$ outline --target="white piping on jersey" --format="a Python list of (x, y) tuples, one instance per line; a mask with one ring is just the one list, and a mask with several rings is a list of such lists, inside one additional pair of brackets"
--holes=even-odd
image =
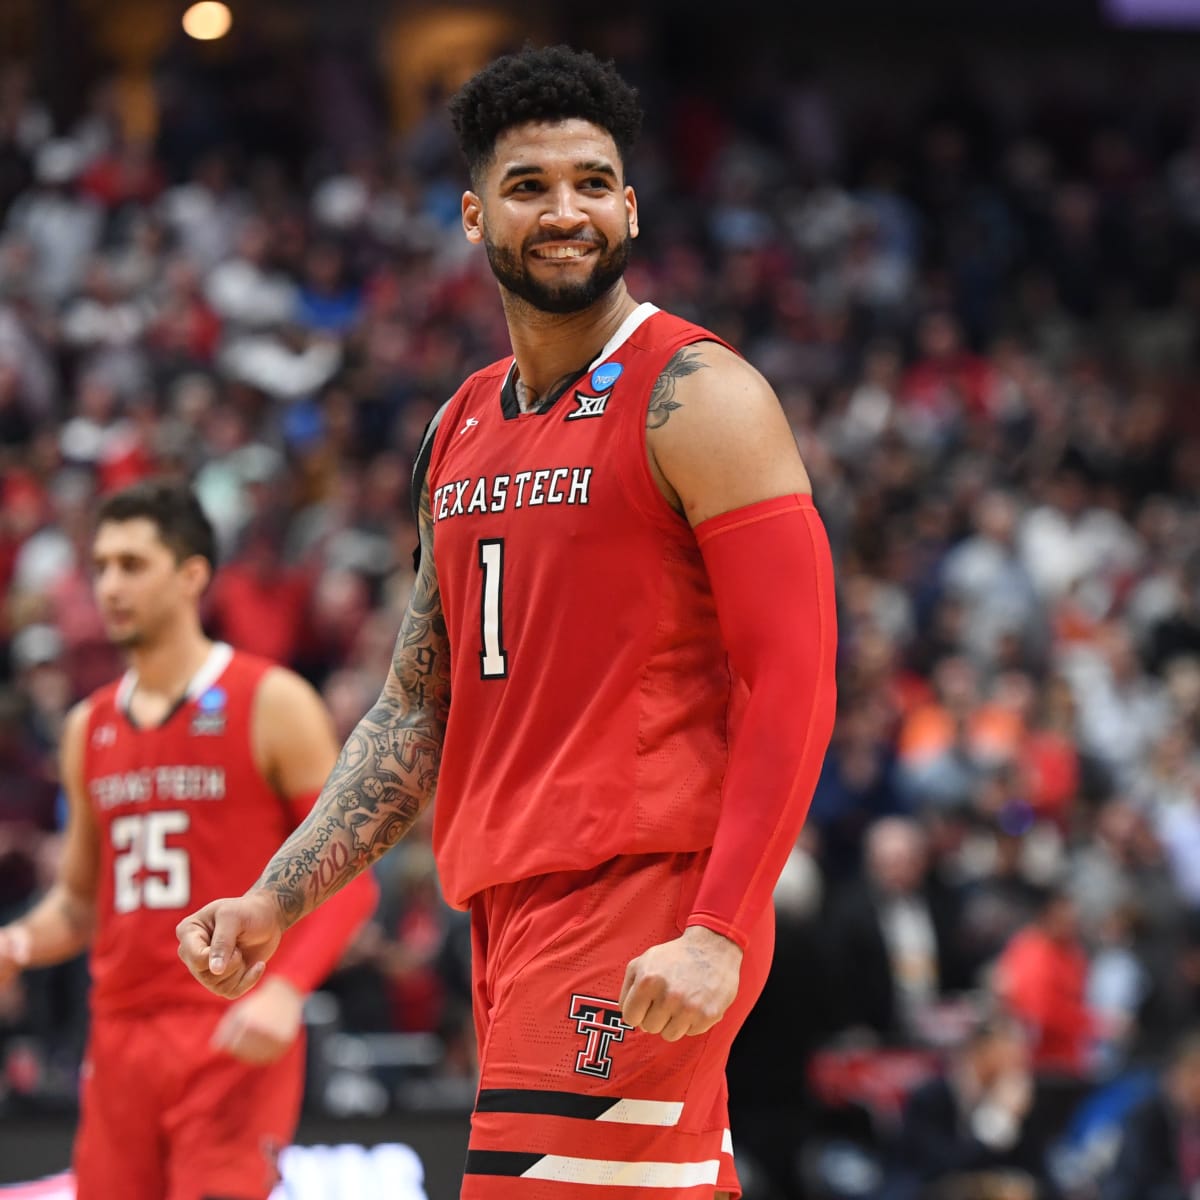
[[(234, 652), (232, 646), (223, 642), (215, 642), (211, 648), (206, 660), (193, 676), (184, 691), (182, 700), (192, 700), (213, 686), (231, 662)], [(118, 710), (128, 715), (130, 702), (138, 684), (137, 673), (131, 668), (122, 677), (115, 697)]]
[(587, 371), (592, 371), (615, 352), (644, 322), (659, 311), (657, 306), (648, 302), (643, 302), (637, 306), (622, 323), (610, 339), (588, 366)]
[(621, 1099), (594, 1119), (603, 1122), (623, 1123), (665, 1127), (678, 1125), (685, 1105), (681, 1102), (664, 1102), (645, 1100)]
[(718, 1158), (696, 1162), (636, 1162), (589, 1159), (546, 1154), (522, 1173), (521, 1178), (590, 1185), (674, 1189), (716, 1184), (720, 1165)]
[[(659, 311), (657, 306), (649, 302), (642, 302), (626, 318), (598, 354), (585, 369), (583, 374), (588, 374), (619, 349), (642, 324)], [(505, 377), (505, 384), (513, 380), (517, 367), (515, 358)]]

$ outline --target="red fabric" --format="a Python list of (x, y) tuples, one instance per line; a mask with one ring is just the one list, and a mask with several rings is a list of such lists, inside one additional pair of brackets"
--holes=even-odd
[[(571, 1015), (578, 996), (616, 1006), (629, 961), (650, 946), (678, 938), (703, 874), (706, 854), (623, 857), (589, 870), (548, 875), (490, 889), (471, 904), (474, 1011), (480, 1048), (480, 1091), (518, 1089), (532, 1095), (562, 1094), (683, 1104), (675, 1124), (624, 1123), (511, 1111), (478, 1111), (472, 1118), (470, 1149), (644, 1163), (720, 1162), (717, 1187), (741, 1195), (731, 1157), (720, 1150), (728, 1121), (725, 1067), (732, 1041), (764, 985), (774, 947), (774, 913), (761, 913), (743, 961), (738, 997), (720, 1022), (706, 1034), (673, 1042), (625, 1026), (592, 1061), (586, 1058), (590, 1039)], [(500, 1195), (516, 1200), (564, 1200), (585, 1190), (579, 1186), (468, 1174), (462, 1192), (463, 1200), (487, 1200)], [(675, 1200), (713, 1195), (711, 1182), (706, 1193), (693, 1188), (642, 1189)], [(629, 1189), (598, 1184), (585, 1189), (596, 1200), (624, 1200)]]
[(265, 571), (241, 562), (234, 562), (223, 568), (214, 581), (208, 604), (208, 614), (220, 637), (242, 650), (281, 663), (294, 663), (304, 633), (312, 582), (307, 575), (281, 567)]
[(1074, 742), (1065, 735), (1051, 731), (1039, 731), (1032, 734), (1027, 741), (1023, 757), (1024, 776), (1030, 804), (1040, 814), (1065, 824), (1068, 811), (1078, 793), (1080, 777), (1079, 756)]
[(745, 947), (752, 926), (771, 901), (773, 889), (804, 822), (833, 728), (836, 708), (836, 605), (831, 555), (824, 527), (808, 495), (778, 497), (729, 512), (702, 523), (695, 529), (713, 591), (722, 634), (733, 668), (749, 692), (734, 736), (711, 859), (688, 923), (706, 926)]
[[(378, 902), (379, 890), (373, 874), (368, 871), (358, 876), (287, 932), (268, 966), (268, 974), (284, 978), (305, 994), (317, 988), (338, 964), (347, 945), (374, 912)], [(289, 801), (294, 824), (299, 825), (311, 810), (319, 792)]]
[[(658, 311), (545, 412), (506, 416), (500, 398), (511, 360), (501, 361), (473, 376), (449, 404), (436, 435), (427, 481), (433, 501), (434, 553), (452, 659), (451, 707), (439, 777), (433, 829), (440, 876), (449, 902), (459, 907), (487, 887), (549, 872), (588, 868), (618, 855), (698, 850), (711, 846), (717, 823), (726, 758), (731, 681), (710, 585), (694, 533), (664, 499), (651, 476), (645, 445), (646, 410), (653, 385), (669, 358), (681, 347), (713, 337), (705, 330)], [(488, 573), (495, 585), (493, 637), (504, 653), (502, 673), (485, 675), (482, 622)]]
[(1079, 1073), (1084, 1069), (1096, 1024), (1094, 1016), (1084, 1003), (1088, 965), (1086, 956), (1079, 946), (1055, 941), (1035, 926), (1025, 929), (1014, 937), (1002, 955), (997, 968), (997, 982), (1000, 993), (1015, 1015), (1030, 1025), (1034, 1038), (1033, 1055), (1036, 1068)]
[(913, 365), (905, 376), (901, 390), (902, 402), (918, 409), (941, 412), (961, 404), (972, 416), (988, 416), (989, 399), (995, 376), (994, 368), (985, 360), (963, 350), (944, 358), (927, 358)]
[(292, 1141), (302, 1097), (305, 1041), (302, 1035), (277, 1063), (251, 1067), (209, 1047), (209, 1041), (225, 1009), (181, 1008), (94, 1020), (82, 1074), (81, 1121), (74, 1152), (78, 1200), (200, 1200), (215, 1196), (236, 1196), (243, 1200), (266, 1200), (277, 1181), (276, 1155)]

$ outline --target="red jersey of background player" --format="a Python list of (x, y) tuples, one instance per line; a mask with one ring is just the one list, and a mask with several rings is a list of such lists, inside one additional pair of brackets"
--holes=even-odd
[(273, 664), (217, 642), (177, 706), (158, 727), (138, 728), (127, 707), (136, 678), (130, 673), (92, 695), (84, 749), (84, 782), (99, 836), (99, 871), (95, 931), (91, 954), (93, 1011), (99, 1015), (168, 1006), (223, 1006), (228, 1002), (199, 987), (177, 957), (174, 930), (181, 916), (202, 902), (252, 885), (273, 850), (304, 816), (302, 804), (294, 811), (261, 773), (251, 745), (253, 703), (258, 685)]
[(644, 437), (650, 392), (667, 362), (683, 345), (721, 340), (702, 328), (642, 303), (577, 379), (531, 413), (518, 410), (510, 357), (472, 375), (448, 404), (436, 429), (428, 471), (437, 573), (452, 656), (450, 711), (435, 807), (435, 839), (441, 879), (449, 901), (463, 907), (474, 893), (501, 883), (558, 871), (588, 868), (618, 855), (699, 850), (711, 845), (721, 801), (734, 687), (701, 554), (687, 521), (670, 507), (651, 476)]

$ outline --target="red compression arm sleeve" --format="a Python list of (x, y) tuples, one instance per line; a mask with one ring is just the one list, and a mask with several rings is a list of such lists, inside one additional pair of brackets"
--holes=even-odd
[[(364, 871), (287, 932), (269, 965), (268, 975), (285, 979), (306, 995), (319, 986), (337, 965), (349, 943), (374, 912), (378, 902), (378, 887), (370, 871)], [(288, 802), (298, 824), (307, 814), (317, 799), (317, 794), (292, 799)]]
[(770, 902), (775, 884), (803, 824), (833, 727), (836, 702), (835, 668), (836, 618), (832, 560), (823, 524), (808, 495), (791, 495), (761, 502), (703, 521), (695, 530), (716, 602), (719, 623), (734, 672), (749, 687), (749, 698), (733, 740), (713, 847), (688, 924), (703, 925), (745, 946), (753, 923)]

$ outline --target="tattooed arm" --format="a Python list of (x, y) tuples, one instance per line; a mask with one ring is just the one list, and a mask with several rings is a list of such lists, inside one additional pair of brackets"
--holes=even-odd
[(405, 835), (434, 795), (449, 704), (449, 654), (433, 555), (430, 501), (427, 487), (423, 489), (420, 513), (421, 556), (413, 593), (398, 636), (389, 673), (378, 700), (350, 735), (309, 815), (274, 856), (253, 888), (242, 899), (216, 901), (179, 924), (180, 956), (203, 984), (225, 996), (239, 995), (258, 981), (283, 932), (372, 864)]

